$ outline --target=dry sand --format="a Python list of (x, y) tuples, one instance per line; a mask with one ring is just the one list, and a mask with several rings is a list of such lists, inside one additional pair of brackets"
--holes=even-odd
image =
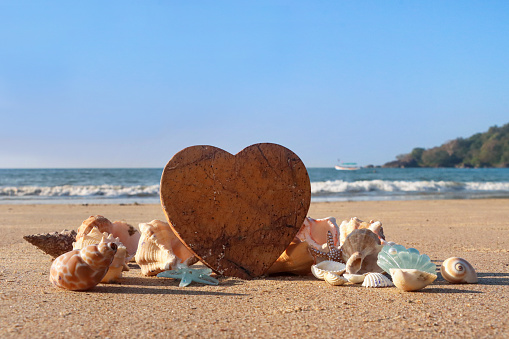
[(72, 292), (56, 288), (49, 283), (48, 274), (51, 263), (49, 256), (23, 240), (23, 235), (77, 228), (90, 215), (102, 214), (112, 220), (124, 220), (133, 225), (155, 219), (165, 219), (159, 205), (0, 205), (0, 337), (134, 337), (138, 336), (193, 337), (373, 337), (509, 337), (509, 200), (464, 200), (313, 203), (308, 215), (315, 218), (334, 216), (340, 221), (355, 216), (363, 220), (375, 219), (383, 222), (386, 239), (426, 252), (437, 265), (450, 256), (464, 257), (478, 270), (479, 284), (461, 285), (449, 284), (439, 276), (435, 283), (418, 292), (403, 292), (395, 288), (370, 289), (355, 285), (331, 286), (310, 276), (300, 277), (290, 276), (263, 278), (247, 281), (234, 278), (220, 278), (220, 286), (191, 285), (180, 289), (176, 280), (141, 276), (139, 268), (133, 263), (120, 284), (100, 284), (89, 292)]

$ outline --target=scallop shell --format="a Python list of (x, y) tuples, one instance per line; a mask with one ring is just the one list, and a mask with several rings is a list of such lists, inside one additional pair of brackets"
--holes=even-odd
[(313, 257), (309, 251), (309, 246), (307, 242), (301, 242), (299, 239), (295, 238), (285, 251), (268, 270), (265, 274), (290, 273), (300, 275), (306, 275), (310, 273), (310, 269), (314, 261)]
[(440, 269), (441, 273), (445, 280), (452, 283), (477, 283), (478, 281), (477, 275), (475, 270), (469, 262), (464, 259), (456, 257), (452, 257), (445, 260), (442, 264)]
[(373, 272), (366, 275), (362, 284), (362, 286), (372, 288), (390, 287), (394, 285), (390, 279), (383, 274), (381, 273), (377, 273)]
[(73, 250), (62, 255), (55, 259), (51, 266), (49, 279), (55, 286), (70, 290), (89, 290), (98, 284), (106, 274), (110, 265), (114, 258), (117, 248), (116, 244), (112, 242), (101, 242), (101, 243), (88, 246), (82, 249)]
[(399, 269), (414, 269), (430, 273), (436, 275), (436, 266), (427, 255), (418, 253), (420, 252), (413, 248), (408, 248), (408, 249), (401, 245), (395, 245), (391, 246), (385, 245), (378, 255), (378, 259), (377, 264), (386, 272), (390, 274), (390, 268)]
[(99, 215), (91, 216), (83, 222), (81, 226), (78, 229), (76, 240), (87, 234), (95, 227), (97, 227), (101, 233), (106, 232), (113, 235), (114, 237), (118, 237), (127, 250), (129, 260), (135, 255), (138, 245), (139, 240), (141, 235), (139, 231), (132, 226), (123, 221), (118, 221), (112, 222), (103, 216)]
[(349, 281), (351, 283), (355, 284), (359, 284), (363, 282), (365, 278), (368, 273), (360, 274), (350, 274), (347, 273), (343, 274), (343, 277)]
[(346, 237), (345, 241), (341, 247), (341, 256), (343, 261), (346, 262), (346, 272), (350, 274), (360, 274), (370, 272), (382, 272), (382, 270), (377, 264), (378, 254), (382, 248), (382, 246), (378, 237), (375, 233), (368, 229), (355, 229)]
[(128, 271), (129, 269), (126, 264), (127, 258), (127, 253), (126, 248), (120, 241), (118, 237), (116, 238), (106, 232), (101, 233), (97, 227), (94, 227), (89, 233), (84, 235), (73, 244), (73, 249), (81, 249), (93, 244), (97, 244), (101, 242), (114, 242), (117, 246), (117, 250), (113, 260), (109, 267), (108, 271), (104, 278), (100, 281), (103, 283), (109, 283), (118, 281), (122, 275), (122, 271)]
[(371, 220), (367, 222), (361, 220), (356, 217), (352, 217), (349, 221), (345, 220), (342, 222), (339, 228), (340, 238), (340, 245), (341, 247), (350, 233), (357, 229), (368, 229), (377, 235), (382, 243), (385, 241), (385, 237), (383, 233), (382, 223), (379, 221), (375, 221)]
[(176, 236), (168, 223), (158, 220), (154, 220), (149, 223), (143, 223), (139, 224), (141, 235), (139, 242), (138, 249), (135, 256), (135, 260), (141, 268), (142, 274), (150, 276), (155, 275), (163, 271), (172, 269), (179, 263), (190, 265), (194, 264), (197, 260), (192, 252), (186, 248)]
[(338, 246), (339, 238), (339, 228), (336, 223), (336, 219), (332, 217), (329, 217), (321, 219), (314, 219), (307, 216), (304, 221), (302, 226), (296, 236), (301, 242), (307, 242), (311, 246), (316, 249), (321, 250), (325, 249), (327, 242), (327, 232), (330, 231), (333, 237), (335, 247)]
[(326, 273), (329, 272), (335, 274), (339, 276), (345, 272), (346, 266), (345, 264), (333, 261), (326, 260), (311, 266), (311, 271), (314, 276), (318, 279), (323, 280)]
[(390, 272), (394, 285), (398, 288), (404, 291), (416, 291), (421, 289), (427, 286), (433, 282), (437, 277), (437, 275), (427, 272), (414, 269), (397, 269), (391, 268)]
[(72, 250), (72, 244), (76, 239), (77, 232), (74, 230), (64, 230), (61, 232), (55, 232), (43, 234), (39, 234), (29, 235), (23, 236), (23, 239), (40, 249), (54, 258), (56, 258), (63, 254), (68, 252)]
[(334, 286), (338, 286), (342, 285), (348, 281), (344, 278), (338, 275), (327, 271), (324, 275), (324, 280), (329, 284)]

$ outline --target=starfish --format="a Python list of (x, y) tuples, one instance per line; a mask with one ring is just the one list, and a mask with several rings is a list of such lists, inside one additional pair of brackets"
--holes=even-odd
[(210, 268), (204, 268), (200, 269), (196, 268), (190, 268), (184, 264), (178, 264), (176, 269), (164, 271), (156, 275), (159, 277), (164, 277), (177, 279), (181, 280), (179, 287), (185, 287), (194, 282), (202, 283), (212, 285), (218, 285), (219, 281), (209, 275), (213, 272)]
[(327, 233), (327, 242), (328, 252), (321, 251), (311, 247), (310, 248), (311, 253), (315, 255), (315, 256), (324, 257), (328, 260), (340, 262), (342, 262), (341, 255), (341, 249), (336, 247), (334, 244), (334, 239), (332, 234), (329, 230)]

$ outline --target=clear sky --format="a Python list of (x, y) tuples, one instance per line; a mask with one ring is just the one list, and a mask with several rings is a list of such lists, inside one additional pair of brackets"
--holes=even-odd
[(188, 146), (208, 144), (236, 153), (248, 145), (260, 142), (279, 143), (297, 153), (308, 167), (331, 167), (338, 161), (380, 165), (416, 147), (429, 148), (458, 137), (466, 137), (509, 122), (509, 1), (193, 1), (0, 1), (0, 168), (38, 167), (163, 167), (175, 153)]

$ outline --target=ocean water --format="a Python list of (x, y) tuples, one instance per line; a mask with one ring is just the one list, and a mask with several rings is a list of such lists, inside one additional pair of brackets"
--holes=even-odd
[[(339, 171), (333, 168), (308, 168), (311, 183), (312, 201), (404, 200), (413, 199), (465, 199), (488, 198), (509, 198), (509, 169), (435, 169), (423, 168), (411, 169), (367, 168), (354, 171)], [(159, 203), (159, 183), (163, 168), (144, 168), (142, 169), (0, 169), (0, 204), (65, 203), (83, 204), (88, 203)]]

